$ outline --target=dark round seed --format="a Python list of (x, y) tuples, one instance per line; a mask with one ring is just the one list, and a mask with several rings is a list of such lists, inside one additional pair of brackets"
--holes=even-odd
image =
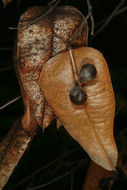
[(83, 65), (83, 66), (80, 71), (80, 79), (81, 83), (83, 81), (88, 81), (92, 80), (96, 77), (97, 71), (94, 65), (92, 64), (87, 64)]
[(80, 105), (84, 104), (87, 98), (87, 95), (85, 91), (82, 87), (78, 86), (76, 86), (71, 90), (70, 94), (70, 98), (73, 104)]

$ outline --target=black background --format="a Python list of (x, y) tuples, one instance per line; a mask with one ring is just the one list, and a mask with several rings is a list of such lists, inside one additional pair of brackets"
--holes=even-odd
[[(73, 168), (67, 165), (69, 163), (76, 162), (84, 159), (88, 159), (88, 157), (84, 151), (80, 147), (67, 133), (62, 126), (57, 132), (55, 120), (45, 131), (44, 134), (40, 128), (38, 131), (32, 142), (28, 148), (5, 188), (3, 189), (14, 189), (13, 186), (39, 168), (42, 167), (53, 160), (71, 150), (77, 148), (78, 150), (65, 158), (63, 158), (58, 162), (40, 173), (19, 186), (16, 189), (28, 189), (29, 185), (36, 186), (47, 182)], [(116, 110), (117, 114), (115, 118), (115, 122), (114, 126), (115, 130), (115, 137), (118, 137), (119, 132), (127, 127), (127, 46), (127, 11), (113, 18), (105, 29), (98, 34), (93, 36), (89, 35), (89, 46), (93, 47), (101, 51), (106, 59), (110, 70), (116, 101)], [(16, 37), (17, 30), (10, 30), (9, 27), (17, 27), (18, 21), (20, 16), (28, 7), (36, 5), (45, 5), (50, 1), (38, 0), (22, 0), (20, 5), (17, 9), (17, 1), (13, 0), (4, 10), (1, 0), (0, 3), (0, 106), (4, 104), (8, 101), (20, 95), (20, 91), (17, 79), (14, 72), (13, 67), (3, 72), (1, 69), (13, 66), (12, 54), (13, 50), (14, 41)], [(23, 103), (21, 98), (20, 100), (0, 111), (0, 140), (2, 140), (15, 120), (23, 115)], [(91, 0), (95, 22), (95, 34), (100, 26), (99, 23), (110, 15), (115, 8), (119, 1), (117, 0), (99, 0), (93, 1)], [(80, 190), (84, 181), (84, 180), (88, 166), (87, 164), (73, 172), (73, 190)], [(40, 189), (48, 190), (52, 189), (71, 190), (71, 185), (72, 175), (67, 175), (67, 176), (58, 181)], [(85, 0), (61, 0), (60, 5), (69, 5), (77, 7), (85, 15), (87, 15), (87, 4)], [(116, 190), (120, 189), (125, 190), (127, 185), (127, 179), (121, 171), (116, 182), (113, 185), (112, 189)], [(124, 138), (125, 146), (125, 151), (123, 157), (123, 162), (126, 163), (127, 157), (127, 136), (126, 133)], [(120, 152), (122, 145), (122, 141), (117, 140), (117, 144)], [(91, 26), (90, 21), (89, 23), (89, 29)], [(127, 4), (123, 5), (127, 7)]]

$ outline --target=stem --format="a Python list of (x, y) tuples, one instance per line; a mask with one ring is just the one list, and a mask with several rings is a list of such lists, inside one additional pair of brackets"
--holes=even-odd
[(71, 63), (74, 77), (75, 82), (76, 81), (78, 81), (78, 75), (76, 63), (74, 57), (73, 53), (71, 48), (69, 48), (69, 52), (71, 59)]

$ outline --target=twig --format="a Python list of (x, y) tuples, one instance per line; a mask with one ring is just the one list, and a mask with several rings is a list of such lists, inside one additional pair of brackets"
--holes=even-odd
[(127, 11), (127, 6), (126, 6), (122, 8), (116, 13), (116, 16), (126, 11)]
[(14, 186), (13, 187), (14, 190), (16, 188), (28, 180), (32, 177), (36, 175), (49, 167), (62, 159), (67, 156), (77, 151), (78, 150), (80, 149), (78, 148), (74, 148), (76, 149), (73, 149), (70, 151), (61, 156), (56, 159), (52, 161), (46, 165), (42, 167), (35, 171), (31, 174), (22, 180)]
[(0, 48), (1, 52), (2, 50), (4, 51), (7, 50), (5, 51), (13, 50), (13, 48), (11, 47), (2, 48), (4, 47)]
[(47, 4), (49, 5), (50, 6), (57, 2), (57, 0), (53, 0)]
[(8, 67), (5, 68), (1, 69), (0, 68), (0, 72), (6, 71), (12, 69), (14, 67), (12, 66)]
[(48, 182), (38, 186), (27, 189), (28, 190), (36, 190), (47, 186), (48, 185), (49, 185), (59, 180), (72, 173), (83, 165), (83, 164), (84, 163), (80, 164), (71, 170), (70, 170), (66, 172), (62, 175), (57, 177), (52, 180), (51, 180)]
[(34, 175), (32, 178), (33, 179), (31, 179), (29, 184), (28, 185), (27, 189), (29, 189), (32, 185), (34, 181), (35, 177)]
[(72, 171), (68, 171), (62, 175), (57, 177), (50, 181), (41, 185), (31, 188), (27, 189), (28, 190), (35, 190), (46, 187), (47, 186), (59, 180), (72, 173)]
[(74, 34), (71, 41), (68, 43), (68, 49), (72, 47), (71, 46), (74, 41), (81, 32), (84, 26), (87, 22), (87, 21), (90, 17), (91, 21), (91, 26), (92, 24), (91, 31), (91, 35), (95, 34), (94, 33), (94, 20), (92, 12), (92, 7), (90, 1), (91, 0), (87, 0), (88, 10), (88, 14), (87, 15), (83, 20), (79, 27)]
[(91, 0), (87, 0), (88, 10), (88, 14), (86, 18), (87, 18), (87, 21), (90, 17), (91, 23), (91, 35), (95, 34), (94, 33), (94, 27), (95, 23), (94, 25), (94, 19), (92, 11), (92, 7), (90, 1)]
[[(123, 10), (122, 9), (124, 8), (120, 9), (124, 3), (125, 1), (126, 0), (121, 0), (116, 7), (112, 12), (110, 16), (105, 19), (106, 20), (104, 24), (100, 27), (94, 35), (94, 37), (99, 34), (103, 29), (104, 31), (104, 28), (106, 28), (108, 24), (109, 24), (112, 19), (112, 18), (126, 10), (127, 9)], [(123, 11), (120, 11), (121, 10)]]
[(3, 105), (3, 106), (0, 107), (0, 111), (1, 110), (13, 103), (20, 99), (22, 96), (19, 96), (17, 97)]
[[(29, 21), (29, 23), (25, 25), (25, 26), (34, 24), (39, 21), (53, 11), (57, 6), (61, 0), (52, 0), (54, 1), (49, 4), (51, 5), (47, 6), (49, 7), (45, 9), (43, 13), (44, 14), (42, 14), (38, 17), (35, 19), (31, 21)], [(56, 2), (54, 4), (53, 6), (53, 2)]]
[[(116, 13), (113, 18), (116, 16), (117, 16), (122, 13), (126, 11), (127, 11), (127, 6), (126, 6), (122, 8), (117, 12)], [(109, 17), (109, 16), (105, 18), (96, 24), (95, 27), (97, 27), (104, 23)]]
[(64, 165), (68, 167), (84, 162), (83, 163), (88, 161), (87, 157), (86, 159), (83, 159), (72, 162), (70, 162), (66, 164)]
[(73, 54), (71, 46), (73, 42), (81, 32), (84, 26), (87, 22), (87, 21), (90, 17), (91, 21), (91, 26), (92, 24), (91, 29), (91, 35), (95, 34), (94, 33), (94, 20), (92, 12), (92, 7), (90, 1), (91, 0), (87, 0), (88, 9), (88, 13), (86, 17), (87, 18), (84, 18), (81, 24), (74, 34), (72, 39), (68, 44), (68, 48), (71, 59), (71, 61), (73, 72), (74, 77), (75, 81), (78, 81), (78, 76), (77, 69)]
[(72, 47), (71, 46), (74, 41), (81, 32), (84, 26), (87, 22), (87, 19), (85, 17), (84, 19), (77, 30), (76, 31), (73, 36), (71, 40), (71, 41), (68, 42), (68, 49)]
[(8, 27), (9, 30), (17, 30), (17, 27)]

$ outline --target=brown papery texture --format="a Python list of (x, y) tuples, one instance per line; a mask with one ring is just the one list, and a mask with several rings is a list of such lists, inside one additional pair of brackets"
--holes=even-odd
[(107, 64), (102, 54), (98, 51), (92, 48), (82, 47), (73, 50), (75, 60), (77, 65), (78, 73), (79, 73), (82, 66), (86, 63), (91, 63), (96, 67), (97, 71), (97, 75), (95, 79), (85, 84), (84, 88), (87, 94), (87, 100), (85, 105), (78, 106), (73, 104), (70, 100), (69, 94), (71, 90), (74, 86), (74, 82), (72, 69), (71, 64), (71, 59), (68, 51), (60, 54), (49, 60), (45, 65), (42, 70), (40, 78), (40, 83), (41, 89), (47, 101), (68, 132), (83, 148), (89, 155), (94, 162), (108, 170), (114, 170), (117, 162), (117, 155), (118, 155), (116, 146), (113, 135), (113, 127), (115, 111), (115, 102), (114, 95), (109, 72)]
[[(69, 42), (71, 41), (75, 33), (78, 29), (82, 21), (85, 19), (81, 12), (75, 8), (68, 6), (64, 6), (62, 7), (58, 7), (53, 11), (49, 14), (33, 24), (29, 24), (35, 19), (42, 15), (48, 7), (33, 7), (29, 9), (21, 16), (20, 21), (18, 27), (17, 46), (17, 50), (18, 68), (21, 81), (23, 88), (29, 100), (36, 118), (37, 123), (45, 128), (50, 124), (54, 117), (54, 115), (51, 109), (45, 100), (43, 94), (40, 89), (39, 83), (39, 79), (41, 70), (46, 62), (52, 57), (58, 54), (67, 50)], [(76, 47), (83, 46), (87, 46), (88, 34), (88, 30), (87, 21), (83, 28), (81, 32), (72, 43), (72, 46)]]

